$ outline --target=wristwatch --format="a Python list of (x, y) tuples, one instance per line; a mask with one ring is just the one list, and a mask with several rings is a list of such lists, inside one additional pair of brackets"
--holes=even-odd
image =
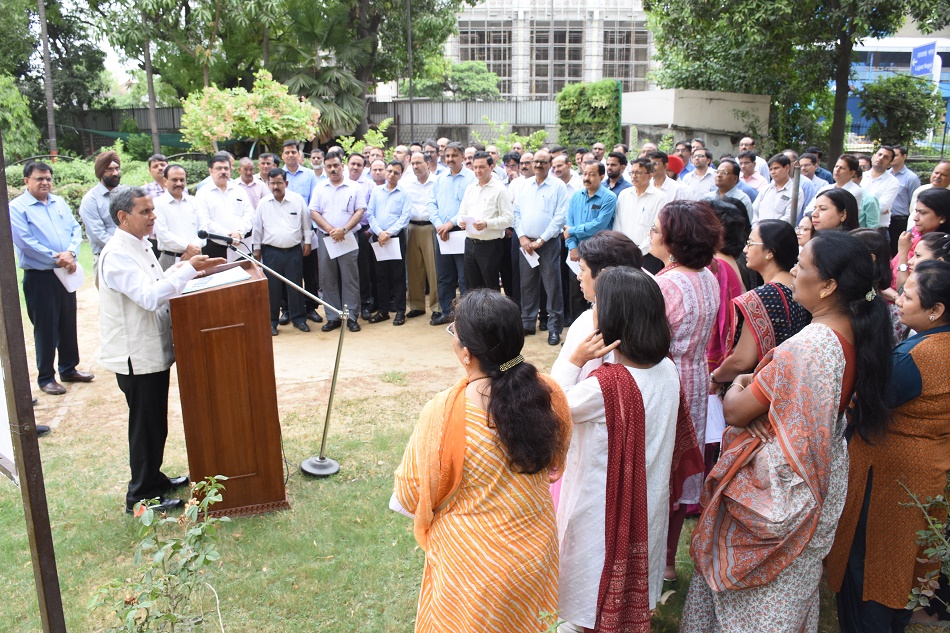
[(897, 266), (897, 270), (900, 272), (908, 272), (909, 268), (908, 264), (901, 264)]

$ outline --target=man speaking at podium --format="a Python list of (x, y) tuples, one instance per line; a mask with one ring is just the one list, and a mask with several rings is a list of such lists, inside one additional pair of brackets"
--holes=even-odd
[(155, 219), (153, 200), (143, 187), (121, 187), (110, 193), (110, 214), (118, 229), (100, 253), (98, 269), (99, 283), (101, 365), (115, 373), (119, 387), (125, 395), (129, 408), (129, 446), (131, 475), (126, 500), (126, 512), (131, 513), (135, 502), (158, 497), (157, 511), (165, 511), (182, 507), (183, 500), (166, 498), (165, 494), (190, 483), (187, 476), (169, 478), (161, 472), (167, 429), (167, 408), (170, 368), (174, 361), (169, 299), (180, 294), (186, 283), (203, 271), (226, 262), (221, 258), (209, 259), (207, 255), (195, 255), (163, 271), (152, 250), (147, 238), (152, 232)]

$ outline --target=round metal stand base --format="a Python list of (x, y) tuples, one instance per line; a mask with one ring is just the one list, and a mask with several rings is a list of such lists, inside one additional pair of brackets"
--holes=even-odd
[(311, 476), (318, 477), (325, 477), (334, 475), (338, 473), (340, 469), (339, 463), (329, 458), (313, 457), (302, 462), (300, 467), (303, 472)]

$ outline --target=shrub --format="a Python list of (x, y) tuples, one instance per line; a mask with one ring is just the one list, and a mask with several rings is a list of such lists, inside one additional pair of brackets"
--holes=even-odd
[(565, 146), (583, 146), (588, 147), (597, 142), (602, 142), (609, 148), (621, 141), (620, 108), (620, 83), (612, 79), (606, 79), (601, 81), (588, 84), (583, 83), (567, 85), (556, 97), (558, 112), (558, 143)]

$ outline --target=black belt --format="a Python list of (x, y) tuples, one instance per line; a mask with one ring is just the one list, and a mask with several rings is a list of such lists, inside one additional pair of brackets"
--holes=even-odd
[(162, 255), (167, 255), (173, 257), (180, 257), (184, 254), (182, 253), (178, 253), (169, 251), (161, 250), (160, 253)]
[(420, 221), (410, 220), (410, 224), (418, 226), (424, 226), (431, 225), (431, 223), (427, 221)]
[(301, 245), (300, 244), (289, 247), (283, 248), (285, 247), (279, 247), (267, 244), (264, 244), (261, 246), (271, 249), (282, 251), (290, 251), (294, 249), (300, 249)]

